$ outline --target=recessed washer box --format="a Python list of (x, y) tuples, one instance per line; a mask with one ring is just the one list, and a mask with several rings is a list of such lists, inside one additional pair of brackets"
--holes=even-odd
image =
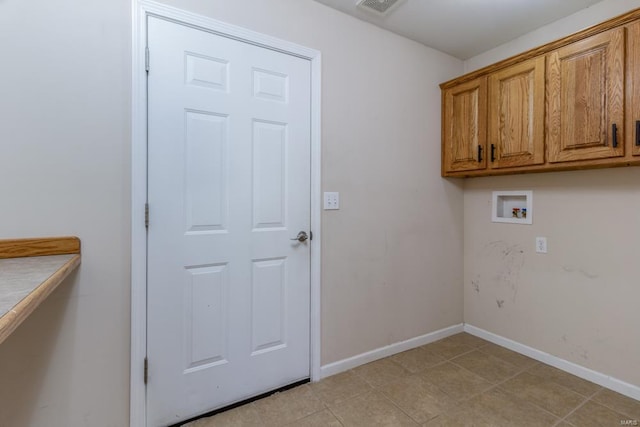
[(493, 191), (492, 196), (492, 222), (510, 223), (519, 224), (532, 224), (533, 211), (532, 202), (532, 191)]

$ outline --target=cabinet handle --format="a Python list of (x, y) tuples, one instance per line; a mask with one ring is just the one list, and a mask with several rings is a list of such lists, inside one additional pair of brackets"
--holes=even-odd
[(495, 145), (493, 144), (491, 144), (491, 162), (494, 162), (495, 160)]
[(614, 122), (614, 124), (612, 124), (612, 144), (613, 148), (616, 148), (618, 146), (617, 135), (617, 126)]
[(478, 162), (481, 162), (482, 160), (482, 146), (480, 145), (478, 145), (477, 150), (477, 154)]
[(636, 146), (640, 146), (640, 120), (639, 120), (637, 121), (636, 122), (636, 139), (635, 144)]

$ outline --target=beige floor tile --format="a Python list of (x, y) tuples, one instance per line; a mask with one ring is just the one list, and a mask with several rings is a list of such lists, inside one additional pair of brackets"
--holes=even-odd
[(445, 340), (465, 345), (471, 347), (476, 348), (481, 347), (489, 343), (489, 342), (483, 339), (477, 337), (473, 335), (464, 332), (445, 338)]
[(479, 351), (499, 358), (517, 367), (522, 369), (531, 367), (539, 362), (533, 359), (492, 343), (488, 343), (488, 344), (480, 348)]
[(500, 389), (493, 389), (474, 397), (464, 404), (472, 409), (476, 418), (489, 421), (492, 426), (511, 426), (528, 427), (551, 426), (555, 425), (560, 419), (539, 408)]
[(419, 425), (410, 418), (379, 392), (373, 391), (353, 398), (346, 401), (329, 407), (331, 411), (345, 427), (368, 427), (377, 426), (400, 427), (414, 427)]
[(628, 417), (612, 410), (592, 401), (588, 401), (585, 405), (581, 407), (568, 417), (567, 417), (566, 421), (575, 426), (582, 427), (617, 426), (623, 425), (620, 422), (628, 419)]
[[(594, 384), (491, 343), (482, 346), (474, 337), (459, 334), (441, 341), (374, 362), (325, 379), (317, 383), (307, 384), (216, 415), (189, 423), (188, 427), (223, 427), (316, 426), (342, 427), (354, 426), (497, 427), (555, 426), (560, 427), (618, 426), (623, 421), (640, 421), (640, 402)], [(462, 352), (449, 361), (443, 361), (443, 357)]]
[(460, 367), (449, 362), (446, 362), (417, 374), (427, 381), (435, 385), (454, 399), (459, 400), (464, 399), (483, 391), (491, 387), (490, 383), (478, 376)]
[(625, 415), (631, 419), (637, 420), (640, 425), (640, 401), (632, 399), (623, 395), (608, 389), (603, 389), (595, 395), (592, 400), (601, 404), (615, 411)]
[(578, 406), (585, 401), (585, 397), (574, 392), (550, 380), (531, 374), (527, 372), (523, 372), (514, 378), (498, 386), (502, 389), (524, 400), (532, 403), (562, 418)]
[(434, 352), (426, 349), (424, 347), (420, 347), (397, 354), (390, 358), (411, 373), (415, 373), (445, 361), (445, 359)]
[(451, 423), (454, 421), (448, 417), (444, 414), (442, 414), (422, 424), (422, 427), (449, 427), (455, 425)]
[(428, 421), (427, 423), (423, 424), (423, 427), (497, 427), (491, 423), (491, 421), (478, 416), (470, 407), (461, 407), (455, 411), (448, 413), (439, 415), (439, 416)]
[(423, 423), (437, 416), (447, 409), (449, 405), (455, 402), (450, 397), (437, 387), (417, 375), (412, 375), (388, 384), (379, 389), (383, 394), (393, 402), (416, 422)]
[(501, 359), (479, 351), (473, 351), (453, 359), (450, 362), (459, 365), (492, 383), (499, 383), (517, 374), (521, 369)]
[(375, 387), (380, 386), (408, 375), (410, 373), (400, 365), (394, 362), (390, 358), (386, 358), (360, 366), (351, 371), (363, 379), (369, 384)]
[(372, 390), (371, 386), (356, 374), (351, 371), (347, 371), (324, 379), (320, 382), (309, 384), (312, 390), (325, 404), (333, 403), (337, 403), (367, 392)]
[(261, 421), (267, 426), (281, 426), (303, 418), (316, 412), (322, 411), (325, 407), (321, 401), (312, 391), (309, 385), (306, 384), (284, 392), (278, 393), (263, 399), (254, 402), (253, 405)]
[(214, 416), (197, 420), (185, 425), (184, 427), (258, 427), (263, 426), (256, 411), (250, 403), (218, 414)]
[(475, 348), (470, 346), (449, 337), (426, 345), (421, 347), (422, 348), (435, 353), (445, 359), (450, 359), (473, 350)]
[(585, 396), (590, 396), (603, 387), (593, 383), (582, 379), (578, 377), (548, 365), (541, 363), (528, 370), (529, 373), (546, 378), (574, 391)]
[(328, 410), (326, 409), (324, 410), (308, 416), (304, 418), (293, 422), (288, 426), (303, 427), (343, 427), (339, 420)]

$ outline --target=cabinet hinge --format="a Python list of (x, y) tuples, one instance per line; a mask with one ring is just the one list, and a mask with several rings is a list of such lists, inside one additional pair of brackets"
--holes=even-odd
[(144, 384), (147, 384), (148, 380), (148, 361), (147, 357), (145, 357), (144, 362)]
[(148, 46), (146, 47), (145, 48), (145, 71), (148, 72), (149, 72), (150, 66), (150, 55)]
[(147, 203), (145, 203), (145, 227), (148, 228), (149, 224), (149, 204)]
[(309, 236), (310, 236), (310, 240), (313, 240), (313, 233), (314, 232), (310, 231)]

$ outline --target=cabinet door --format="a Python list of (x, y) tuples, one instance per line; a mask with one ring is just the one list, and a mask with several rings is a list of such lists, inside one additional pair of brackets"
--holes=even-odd
[(627, 112), (628, 117), (627, 126), (627, 138), (631, 143), (633, 156), (640, 156), (640, 22), (634, 22), (628, 26), (628, 63), (629, 71), (627, 85), (628, 85)]
[(557, 50), (549, 54), (547, 66), (548, 88), (548, 127), (547, 142), (550, 162), (561, 162), (618, 157), (624, 155), (624, 112), (625, 28), (619, 28), (601, 33)]
[(541, 56), (493, 73), (489, 77), (489, 113), (488, 137), (490, 168), (500, 168), (542, 164), (544, 159), (545, 57)]
[(486, 168), (486, 123), (487, 83), (486, 76), (445, 90), (443, 94), (443, 172), (448, 172), (477, 170)]

